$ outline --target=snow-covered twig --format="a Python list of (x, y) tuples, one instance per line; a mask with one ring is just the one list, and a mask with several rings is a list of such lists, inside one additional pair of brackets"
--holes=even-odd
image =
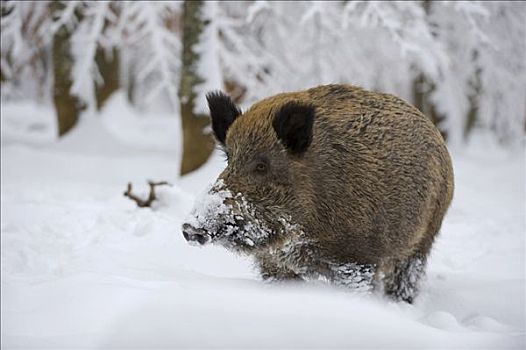
[(149, 189), (150, 189), (148, 197), (146, 200), (140, 198), (132, 192), (132, 183), (128, 183), (127, 188), (123, 195), (136, 202), (137, 206), (141, 208), (147, 207), (151, 207), (151, 205), (157, 198), (155, 191), (155, 187), (160, 186), (169, 185), (167, 186), (172, 186), (171, 184), (165, 181), (158, 182), (148, 181)]

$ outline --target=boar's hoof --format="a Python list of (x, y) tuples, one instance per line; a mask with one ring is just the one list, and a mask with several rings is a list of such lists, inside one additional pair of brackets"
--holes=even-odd
[(189, 224), (185, 223), (183, 226), (182, 231), (184, 237), (187, 241), (191, 243), (195, 242), (201, 245), (203, 245), (208, 242), (209, 238), (209, 237), (208, 233), (204, 230), (195, 228)]

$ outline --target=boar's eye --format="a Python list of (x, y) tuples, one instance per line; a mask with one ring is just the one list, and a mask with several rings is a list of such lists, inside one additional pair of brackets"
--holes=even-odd
[(268, 162), (264, 159), (259, 159), (255, 164), (254, 168), (254, 172), (261, 175), (266, 174), (268, 171)]
[(267, 165), (263, 163), (258, 163), (255, 168), (256, 172), (261, 173), (265, 173), (267, 170)]

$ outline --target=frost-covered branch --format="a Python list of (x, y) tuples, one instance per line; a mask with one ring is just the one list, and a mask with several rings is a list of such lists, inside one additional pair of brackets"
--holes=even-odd
[[(49, 41), (49, 35), (42, 35), (42, 28), (46, 28), (51, 21), (48, 1), (35, 2), (9, 1), (2, 1), (1, 36), (1, 62), (3, 97), (19, 92), (20, 96), (39, 98), (40, 90), (46, 79), (46, 68), (44, 63), (42, 51)], [(39, 88), (27, 93), (21, 93), (21, 90), (27, 90), (30, 86)]]
[(156, 98), (164, 93), (174, 109), (178, 104), (177, 98), (180, 61), (181, 43), (177, 33), (167, 27), (168, 16), (173, 16), (180, 11), (180, 4), (168, 2), (135, 2), (126, 4), (126, 8), (121, 16), (120, 24), (125, 41), (125, 45), (132, 47), (137, 59), (136, 81), (143, 86), (148, 86), (144, 91), (143, 101), (145, 105), (149, 105)]
[[(390, 2), (386, 3), (373, 1), (369, 2), (355, 1), (345, 4), (343, 27), (349, 27), (349, 23), (359, 23), (361, 28), (377, 28), (386, 31), (393, 42), (398, 48), (403, 58), (408, 59), (429, 76), (437, 80), (448, 63), (448, 58), (443, 46), (435, 40), (425, 14), (424, 10), (420, 4), (415, 2)], [(354, 25), (354, 30), (358, 29)]]
[(60, 27), (65, 26), (69, 29), (73, 29), (73, 26), (77, 24), (76, 16), (75, 15), (75, 11), (82, 5), (81, 1), (73, 0), (65, 2), (65, 6), (59, 15), (58, 18), (51, 23), (48, 28), (43, 28), (41, 32), (48, 31), (50, 35), (48, 37), (52, 38), (52, 35), (58, 31)]
[(83, 10), (83, 19), (79, 26), (72, 37), (72, 53), (74, 57), (74, 64), (72, 74), (72, 78), (73, 84), (71, 88), (71, 93), (76, 95), (86, 102), (88, 106), (93, 108), (96, 104), (95, 97), (95, 84), (102, 84), (102, 79), (95, 61), (95, 57), (97, 49), (101, 43), (101, 39), (104, 35), (105, 21), (111, 19), (111, 11), (109, 1), (100, 1), (98, 2), (87, 2)]

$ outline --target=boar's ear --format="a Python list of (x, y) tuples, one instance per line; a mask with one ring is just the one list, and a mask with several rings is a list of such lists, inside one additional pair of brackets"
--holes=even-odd
[(206, 95), (212, 121), (212, 128), (217, 139), (220, 143), (225, 144), (227, 130), (237, 117), (243, 113), (241, 111), (230, 98), (230, 97), (219, 91), (211, 92)]
[(299, 155), (306, 151), (312, 140), (312, 129), (315, 112), (314, 106), (297, 102), (289, 102), (281, 107), (276, 114), (273, 121), (273, 126), (278, 138), (291, 154)]

